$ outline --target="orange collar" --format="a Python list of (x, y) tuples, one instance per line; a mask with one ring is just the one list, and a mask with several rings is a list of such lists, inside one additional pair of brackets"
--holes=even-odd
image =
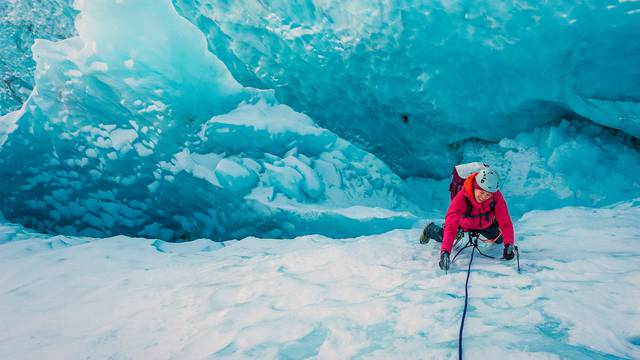
[(474, 186), (475, 178), (477, 175), (477, 173), (473, 173), (465, 179), (465, 181), (463, 185), (463, 188), (472, 200), (476, 201), (474, 193)]

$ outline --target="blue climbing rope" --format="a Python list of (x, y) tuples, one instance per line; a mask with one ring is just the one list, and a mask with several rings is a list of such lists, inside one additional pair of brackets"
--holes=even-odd
[(465, 300), (463, 313), (460, 327), (459, 336), (459, 344), (458, 348), (459, 360), (463, 359), (462, 358), (462, 340), (464, 325), (466, 314), (468, 303), (468, 286), (471, 266), (476, 248), (476, 246), (473, 246), (469, 264), (468, 269), (465, 286)]
[[(459, 360), (463, 359), (462, 358), (462, 340), (464, 325), (468, 304), (468, 285), (470, 276), (470, 272), (473, 259), (475, 251), (477, 250), (479, 254), (488, 258), (497, 259), (497, 257), (490, 256), (482, 252), (478, 246), (478, 240), (479, 234), (475, 232), (469, 232), (469, 240), (466, 245), (459, 249), (453, 258), (452, 263), (463, 250), (469, 247), (473, 247), (468, 267), (466, 280), (465, 287), (465, 300), (463, 313), (460, 327), (459, 336), (459, 344), (458, 348)], [(516, 245), (514, 251), (517, 258), (518, 268), (518, 272), (520, 272), (519, 253), (518, 248)]]

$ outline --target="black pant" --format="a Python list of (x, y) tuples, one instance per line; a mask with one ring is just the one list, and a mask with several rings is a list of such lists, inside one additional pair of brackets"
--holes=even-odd
[[(494, 221), (490, 227), (485, 229), (479, 230), (474, 230), (482, 236), (487, 239), (492, 239), (496, 238), (495, 243), (499, 244), (503, 242), (503, 238), (497, 221)], [(427, 236), (431, 239), (433, 239), (438, 242), (442, 242), (444, 234), (444, 229), (434, 224), (427, 228)]]

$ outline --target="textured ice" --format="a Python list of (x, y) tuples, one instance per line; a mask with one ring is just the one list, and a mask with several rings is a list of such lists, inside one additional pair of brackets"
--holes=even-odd
[[(495, 141), (566, 117), (582, 118), (638, 136), (640, 132), (639, 109), (638, 105), (640, 74), (636, 65), (640, 60), (640, 3), (633, 1), (484, 2), (446, 1), (406, 2), (357, 1), (346, 5), (340, 2), (316, 1), (302, 3), (281, 1), (173, 0), (178, 12), (196, 25), (207, 38), (208, 47), (243, 85), (275, 90), (276, 97), (282, 102), (311, 116), (322, 126), (374, 153), (402, 176), (414, 175), (445, 176), (459, 155), (448, 151), (449, 146), (473, 138)], [(12, 0), (0, 8), (4, 12), (1, 45), (7, 49), (8, 73), (29, 85), (33, 64), (28, 48), (34, 37), (57, 38), (71, 35), (70, 23), (74, 13), (68, 1), (46, 0), (29, 9), (31, 2)], [(18, 86), (10, 81), (0, 84), (2, 94), (15, 94), (17, 88), (30, 90), (31, 86)], [(133, 68), (135, 61), (127, 58), (123, 64)], [(96, 62), (93, 68), (104, 69), (105, 63)], [(19, 102), (29, 94), (21, 89)], [(32, 62), (28, 67), (15, 62)], [(160, 45), (149, 46), (152, 53)]]
[[(377, 158), (315, 124), (311, 118), (273, 100), (272, 92), (244, 87), (233, 78), (223, 63), (207, 50), (204, 38), (193, 25), (176, 14), (171, 3), (93, 1), (77, 3), (81, 14), (76, 21), (78, 36), (57, 42), (38, 40), (33, 48), (37, 60), (36, 89), (20, 110), (0, 118), (0, 175), (3, 181), (1, 207), (10, 219), (42, 231), (90, 236), (120, 234), (137, 235), (172, 240), (189, 240), (206, 237), (222, 240), (256, 234), (277, 237), (315, 232), (338, 237), (412, 226), (415, 216), (402, 210), (412, 206), (401, 196), (401, 179)], [(340, 209), (357, 206), (387, 209), (384, 216), (368, 218), (350, 216)]]
[(514, 139), (504, 138), (497, 144), (483, 144), (477, 141), (470, 142), (461, 147), (464, 162), (476, 159), (482, 159), (497, 169), (505, 179), (502, 190), (507, 196), (511, 212), (517, 216), (531, 209), (549, 209), (572, 205), (601, 206), (628, 199), (640, 193), (640, 160), (639, 145), (637, 139), (626, 134), (584, 121), (576, 121), (570, 122), (563, 120), (559, 124), (535, 129), (530, 132), (519, 133)]
[[(470, 3), (460, 2), (388, 3), (361, 1), (347, 5), (333, 2), (159, 1), (99, 1), (75, 1), (79, 15), (74, 26), (77, 35), (61, 41), (37, 40), (33, 48), (36, 87), (20, 109), (0, 117), (0, 208), (10, 220), (41, 231), (90, 236), (127, 235), (186, 241), (206, 237), (222, 240), (248, 236), (285, 237), (313, 233), (342, 237), (412, 226), (417, 218), (441, 215), (448, 205), (446, 179), (454, 164), (481, 160), (497, 168), (504, 177), (503, 189), (514, 216), (533, 209), (550, 209), (569, 205), (606, 206), (640, 192), (638, 142), (639, 2)], [(36, 17), (45, 8), (61, 22), (77, 13), (65, 2), (43, 1), (35, 12), (23, 11), (28, 3), (13, 1), (1, 6), (13, 23), (38, 23), (50, 39), (64, 36), (53, 32), (54, 20)], [(22, 34), (24, 27), (6, 27), (2, 30)], [(24, 67), (10, 65), (23, 74)]]
[(28, 97), (34, 86), (33, 76), (35, 68), (35, 62), (32, 55), (31, 47), (36, 39), (47, 39), (51, 40), (62, 39), (72, 36), (75, 32), (73, 22), (76, 12), (72, 7), (73, 0), (40, 0), (36, 1), (6, 0), (0, 2), (0, 60), (0, 115), (3, 115), (20, 107)]
[[(460, 256), (446, 277), (436, 266), (438, 246), (417, 244), (420, 229), (396, 230), (378, 235), (336, 240), (311, 234), (286, 241), (250, 238), (222, 243), (201, 239), (188, 243), (172, 244), (156, 240), (119, 237), (97, 239), (36, 234), (16, 225), (2, 223), (0, 233), (0, 316), (11, 331), (0, 332), (0, 357), (8, 359), (59, 358), (226, 358), (255, 359), (316, 358), (320, 359), (365, 358), (438, 359), (455, 358), (469, 252)], [(628, 359), (640, 357), (640, 316), (637, 310), (640, 285), (640, 253), (637, 243), (637, 220), (640, 215), (640, 199), (604, 208), (567, 208), (526, 213), (515, 225), (520, 235), (522, 273), (517, 273), (515, 264), (475, 256), (470, 281), (470, 300), (464, 334), (464, 359)], [(501, 249), (489, 244), (483, 251), (496, 255)]]
[(200, 28), (207, 36), (209, 48), (222, 60), (241, 83), (275, 90), (280, 101), (308, 114), (323, 126), (367, 149), (382, 159), (401, 175), (446, 175), (457, 159), (447, 146), (472, 138), (496, 141), (566, 117), (582, 118), (623, 131), (636, 137), (640, 136), (640, 9), (638, 1), (519, 1), (503, 2), (439, 1), (400, 1), (390, 2), (370, 0), (348, 2), (328, 1), (293, 2), (283, 1), (172, 0), (180, 13)]

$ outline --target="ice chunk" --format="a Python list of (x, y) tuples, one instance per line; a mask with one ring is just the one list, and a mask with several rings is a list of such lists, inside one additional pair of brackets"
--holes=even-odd
[(132, 129), (116, 129), (111, 131), (110, 135), (111, 145), (116, 150), (120, 151), (124, 149), (124, 153), (130, 148), (134, 140), (138, 138), (138, 135), (136, 131)]
[(221, 159), (217, 164), (215, 168), (215, 173), (220, 183), (223, 187), (235, 192), (244, 192), (256, 185), (258, 178), (256, 174), (242, 165), (230, 159)]
[(297, 158), (293, 156), (288, 156), (284, 159), (284, 163), (291, 167), (296, 169), (303, 177), (300, 185), (302, 190), (310, 197), (315, 199), (322, 195), (323, 191), (323, 185), (315, 171), (306, 164)]
[(270, 184), (278, 191), (293, 199), (300, 200), (302, 199), (300, 184), (303, 179), (303, 176), (293, 168), (288, 166), (274, 166), (270, 164), (265, 164)]

